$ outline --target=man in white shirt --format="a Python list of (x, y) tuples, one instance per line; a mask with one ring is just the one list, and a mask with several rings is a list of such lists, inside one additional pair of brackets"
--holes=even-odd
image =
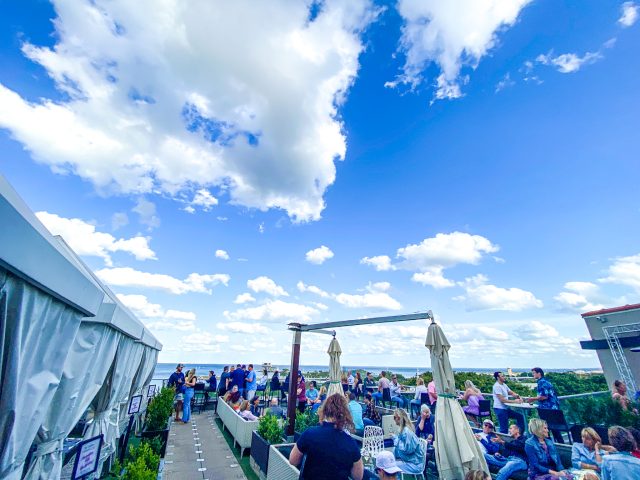
[(521, 432), (525, 431), (525, 427), (524, 416), (520, 413), (514, 411), (508, 407), (505, 403), (509, 401), (508, 397), (511, 396), (515, 398), (515, 403), (522, 403), (521, 397), (510, 389), (505, 382), (505, 378), (502, 372), (498, 371), (493, 374), (496, 381), (492, 390), (494, 400), (493, 405), (494, 411), (499, 422), (499, 431), (504, 434), (508, 433), (509, 423), (510, 418), (514, 418)]
[(407, 408), (408, 400), (402, 396), (401, 392), (402, 388), (398, 383), (395, 373), (392, 377), (392, 381), (389, 386), (391, 398), (392, 402), (396, 402), (399, 408)]
[(351, 371), (348, 371), (348, 379), (347, 377), (348, 387), (349, 391), (352, 392), (354, 391), (354, 380), (355, 382), (354, 376), (353, 376)]

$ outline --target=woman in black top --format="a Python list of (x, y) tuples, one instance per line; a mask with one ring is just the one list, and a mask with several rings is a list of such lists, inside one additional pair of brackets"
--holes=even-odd
[(356, 372), (356, 376), (354, 385), (355, 393), (357, 399), (363, 396), (363, 381), (360, 372)]

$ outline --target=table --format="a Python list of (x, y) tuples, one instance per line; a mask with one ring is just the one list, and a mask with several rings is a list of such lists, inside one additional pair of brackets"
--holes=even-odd
[(522, 413), (524, 417), (525, 425), (525, 431), (521, 433), (524, 435), (528, 433), (528, 417), (529, 411), (538, 407), (537, 404), (532, 404), (524, 402), (522, 403), (502, 402), (507, 406), (511, 408), (518, 409), (522, 410)]

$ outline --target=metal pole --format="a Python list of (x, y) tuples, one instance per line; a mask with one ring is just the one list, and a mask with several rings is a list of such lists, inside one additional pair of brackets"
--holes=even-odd
[(297, 402), (297, 378), (299, 367), (299, 363), (301, 339), (301, 330), (294, 330), (293, 334), (291, 364), (289, 376), (290, 380), (289, 385), (289, 396), (287, 406), (287, 410), (288, 424), (286, 434), (291, 436), (294, 435), (295, 427), (295, 422)]

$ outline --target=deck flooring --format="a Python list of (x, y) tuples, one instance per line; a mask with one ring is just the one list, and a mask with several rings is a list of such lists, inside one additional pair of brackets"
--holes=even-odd
[(163, 480), (208, 480), (247, 479), (214, 420), (213, 412), (206, 411), (198, 414), (192, 414), (191, 421), (187, 424), (173, 422), (171, 426), (164, 465)]

